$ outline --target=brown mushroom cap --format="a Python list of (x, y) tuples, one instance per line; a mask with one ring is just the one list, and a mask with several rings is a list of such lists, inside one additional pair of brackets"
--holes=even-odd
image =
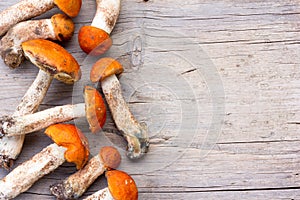
[(107, 58), (102, 58), (97, 61), (93, 66), (90, 73), (90, 80), (95, 83), (96, 82), (104, 80), (107, 77), (114, 74), (119, 74), (123, 72), (124, 70), (122, 65), (116, 60), (112, 58), (106, 57)]
[(80, 28), (78, 35), (78, 41), (81, 48), (85, 53), (92, 55), (100, 55), (104, 53), (111, 47), (112, 43), (112, 41), (108, 33), (107, 34), (104, 30), (91, 26), (84, 26)]
[(87, 163), (89, 156), (88, 140), (87, 139), (81, 131), (75, 126), (71, 124), (56, 124), (50, 126), (45, 130), (45, 134), (51, 138), (57, 145), (67, 148), (66, 152), (65, 153), (65, 158), (68, 162), (72, 162), (76, 164), (76, 168), (79, 169), (83, 168), (86, 163)]
[(108, 187), (111, 194), (115, 200), (137, 200), (138, 198), (138, 191), (134, 180), (127, 173), (117, 170), (106, 171), (106, 175), (108, 182)]
[(105, 123), (106, 119), (106, 107), (103, 99), (99, 92), (94, 88), (90, 86), (85, 86), (84, 94), (85, 102), (85, 108), (87, 121), (89, 122), (90, 129), (92, 133), (95, 133), (101, 129)]
[(104, 146), (106, 147), (102, 147), (99, 153), (106, 168), (111, 169), (116, 169), (119, 165), (121, 161), (121, 156), (118, 150), (115, 148), (111, 146)]
[(74, 33), (74, 31), (75, 27), (73, 22), (70, 18), (65, 15), (61, 14), (56, 14), (51, 17), (51, 21), (54, 28), (54, 30), (56, 37), (59, 41), (63, 41), (70, 40)]
[(55, 43), (47, 40), (41, 39), (33, 39), (22, 43), (22, 48), (25, 56), (34, 64), (41, 69), (53, 75), (57, 79), (67, 84), (72, 84), (80, 79), (81, 75), (80, 67), (75, 58), (62, 47)]
[(79, 14), (81, 7), (82, 1), (80, 0), (54, 0), (55, 5), (66, 14), (70, 17), (75, 17)]

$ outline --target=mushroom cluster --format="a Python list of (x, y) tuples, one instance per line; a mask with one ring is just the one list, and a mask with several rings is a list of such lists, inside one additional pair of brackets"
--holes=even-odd
[[(0, 199), (12, 199), (30, 188), (37, 180), (53, 171), (66, 161), (74, 163), (78, 171), (63, 181), (50, 186), (51, 193), (59, 199), (78, 199), (98, 177), (105, 173), (108, 183), (108, 187), (100, 190), (85, 199), (112, 199), (119, 200), (138, 199), (138, 191), (134, 180), (125, 172), (116, 170), (121, 161), (121, 156), (117, 149), (110, 146), (102, 147), (97, 155), (89, 159), (90, 154), (88, 138), (73, 123), (65, 123), (77, 118), (86, 117), (91, 133), (99, 132), (105, 124), (106, 118), (106, 110), (105, 101), (110, 109), (115, 125), (127, 142), (127, 158), (132, 159), (138, 159), (145, 155), (149, 148), (149, 140), (147, 127), (139, 122), (130, 111), (127, 104), (122, 95), (121, 85), (116, 76), (124, 71), (123, 66), (117, 60), (108, 57), (100, 58), (92, 67), (90, 74), (90, 81), (96, 84), (100, 83), (105, 99), (94, 86), (85, 85), (84, 90), (84, 103), (63, 105), (36, 112), (43, 100), (51, 83), (54, 78), (67, 84), (73, 84), (81, 79), (80, 65), (72, 55), (58, 43), (69, 40), (73, 37), (75, 26), (71, 19), (79, 14), (82, 2), (78, 0), (67, 1), (63, 0), (23, 0), (0, 13), (0, 54), (5, 64), (12, 69), (19, 67), (22, 63), (26, 59), (39, 68), (38, 74), (12, 115), (0, 116), (0, 167), (10, 170), (22, 149), (25, 134), (44, 129), (46, 135), (52, 139), (54, 143), (46, 147), (27, 161), (16, 167), (0, 180)], [(96, 0), (97, 10), (91, 25), (81, 27), (78, 34), (79, 45), (84, 52), (93, 56), (100, 56), (108, 50), (113, 43), (110, 35), (118, 19), (121, 4), (120, 0)], [(49, 19), (30, 19), (42, 14), (56, 6), (66, 14), (55, 14)]]

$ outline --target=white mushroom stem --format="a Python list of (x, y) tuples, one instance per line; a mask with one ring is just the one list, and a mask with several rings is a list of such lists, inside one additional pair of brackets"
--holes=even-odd
[(17, 167), (1, 180), (0, 181), (0, 199), (11, 199), (15, 197), (21, 193), (27, 190), (39, 179), (45, 175), (48, 174), (54, 170), (59, 166), (65, 161), (64, 155), (66, 148), (59, 146), (55, 144), (51, 144), (40, 152), (27, 161)]
[(149, 140), (146, 126), (141, 125), (135, 118), (130, 111), (127, 104), (122, 95), (121, 88), (119, 81), (115, 75), (112, 75), (101, 81), (101, 86), (115, 123), (117, 127), (121, 132), (127, 141), (128, 143), (128, 149), (127, 156), (131, 159), (135, 159), (139, 158), (145, 154), (148, 150), (149, 144)]
[(103, 30), (109, 34), (111, 33), (114, 27), (116, 22), (119, 15), (120, 9), (120, 0), (96, 0), (97, 8), (96, 13), (93, 19), (91, 26), (93, 26), (99, 28)]
[[(36, 111), (43, 100), (54, 77), (48, 75), (45, 71), (40, 70), (36, 78), (23, 97), (20, 104), (17, 106), (16, 110), (12, 116), (20, 116), (32, 113)], [(13, 160), (16, 159), (20, 152), (21, 152), (25, 136), (21, 135), (19, 136), (9, 137), (5, 137), (0, 140), (0, 166), (5, 167), (3, 168), (9, 169), (13, 163)]]
[(84, 199), (85, 200), (114, 200), (114, 199), (111, 194), (107, 186), (106, 188), (105, 188), (101, 190), (100, 190)]
[(75, 199), (79, 198), (98, 177), (102, 174), (103, 174), (106, 169), (106, 168), (100, 155), (101, 154), (97, 154), (97, 155), (90, 159), (83, 169), (80, 170), (68, 177), (67, 179), (60, 183), (51, 186), (50, 189), (51, 193), (56, 196), (57, 199)]
[(69, 121), (76, 118), (85, 117), (85, 103), (79, 103), (81, 104), (59, 106), (31, 114), (15, 117), (11, 117), (5, 116), (0, 119), (0, 137), (6, 136), (7, 137), (20, 135), (24, 135), (32, 132), (40, 130), (49, 126), (53, 124)]
[(13, 5), (0, 13), (0, 20), (1, 18), (0, 25), (0, 36), (7, 32), (10, 28), (19, 22), (40, 15), (45, 12), (55, 7), (54, 1), (52, 0), (23, 0), (18, 3), (14, 5)]

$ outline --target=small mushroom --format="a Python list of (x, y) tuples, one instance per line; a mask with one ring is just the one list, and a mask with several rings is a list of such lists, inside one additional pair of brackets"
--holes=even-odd
[(111, 58), (102, 58), (93, 65), (90, 74), (90, 78), (93, 83), (101, 82), (101, 86), (107, 102), (109, 106), (113, 118), (117, 127), (128, 142), (128, 149), (127, 156), (131, 159), (136, 159), (141, 157), (148, 151), (149, 145), (149, 139), (147, 130), (147, 126), (142, 125), (135, 119), (133, 115), (130, 111), (127, 104), (122, 95), (122, 91), (121, 86), (118, 79), (115, 74), (123, 73), (123, 68), (121, 64), (117, 61)]
[(91, 132), (95, 133), (100, 130), (103, 126), (105, 122), (106, 118), (106, 109), (104, 101), (98, 91), (94, 88), (90, 86), (85, 86), (84, 95), (85, 99), (85, 103), (81, 103), (73, 105), (70, 104), (68, 105), (59, 106), (31, 114), (20, 116), (15, 117), (3, 116), (0, 120), (0, 138), (5, 136), (7, 137), (26, 134), (43, 129), (53, 124), (69, 121), (73, 119), (87, 116), (86, 117), (89, 123)]
[[(63, 48), (57, 44), (43, 39), (36, 39), (23, 42), (22, 46), (25, 56), (30, 59), (31, 62), (40, 68), (39, 72), (36, 78), (25, 94), (17, 108), (13, 116), (19, 116), (31, 113), (37, 110), (38, 107), (44, 98), (49, 87), (53, 79), (53, 77), (68, 84), (74, 83), (74, 82), (79, 80), (81, 75), (80, 68), (77, 62), (71, 54), (70, 54)], [(13, 162), (21, 152), (24, 140), (24, 135), (18, 135), (20, 136), (4, 137), (0, 140), (0, 165), (8, 170), (12, 166)]]
[(81, 8), (81, 5), (82, 1), (80, 0), (74, 0), (70, 1), (62, 0), (23, 0), (6, 9), (0, 13), (0, 36), (1, 36), (7, 32), (10, 28), (19, 22), (38, 16), (50, 10), (56, 6), (61, 10), (67, 15), (70, 17), (74, 17), (78, 15)]
[(107, 147), (103, 147), (97, 155), (90, 159), (83, 169), (80, 170), (70, 176), (62, 182), (54, 185), (50, 186), (50, 190), (53, 195), (58, 199), (75, 199), (79, 198), (98, 177), (103, 174), (106, 170), (115, 169), (118, 167), (121, 161), (121, 157), (117, 149), (108, 145)]
[(133, 178), (123, 171), (115, 170), (105, 172), (108, 183), (108, 187), (101, 190), (91, 195), (84, 199), (85, 200), (137, 200), (138, 198), (138, 192), (137, 187)]
[(113, 29), (117, 20), (120, 10), (120, 0), (96, 0), (97, 8), (96, 13), (92, 22), (91, 26), (85, 26), (81, 27), (78, 34), (78, 38), (79, 44), (82, 50), (88, 54), (94, 55), (98, 55), (102, 54), (108, 50), (112, 46), (112, 41), (109, 35)]
[(54, 142), (35, 155), (29, 160), (23, 163), (10, 172), (7, 176), (0, 180), (0, 199), (11, 199), (15, 197), (21, 193), (27, 190), (39, 179), (45, 175), (53, 171), (66, 161), (70, 162), (75, 163), (77, 169), (82, 169), (87, 162), (89, 155), (88, 142), (86, 138), (79, 129), (77, 129), (74, 125), (68, 124), (57, 124), (46, 128), (45, 134), (49, 136)]
[(65, 15), (61, 14), (56, 14), (51, 17), (51, 19), (32, 20), (21, 22), (12, 27), (0, 41), (0, 50), (1, 56), (4, 61), (4, 63), (13, 69), (18, 67), (23, 62), (24, 58), (23, 52), (21, 46), (22, 42), (33, 39), (48, 39), (62, 41), (69, 40), (73, 36), (74, 30), (74, 25), (71, 19)]

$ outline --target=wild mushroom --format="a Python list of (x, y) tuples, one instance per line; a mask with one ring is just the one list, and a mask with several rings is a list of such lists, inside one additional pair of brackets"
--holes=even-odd
[(32, 20), (21, 22), (12, 27), (0, 41), (0, 50), (1, 56), (5, 64), (12, 68), (17, 68), (21, 64), (24, 59), (23, 52), (21, 46), (22, 42), (33, 39), (48, 39), (62, 41), (69, 40), (73, 36), (74, 30), (74, 25), (71, 19), (65, 15), (61, 14), (56, 14), (51, 17), (51, 19)]
[(133, 178), (123, 171), (115, 170), (105, 172), (108, 183), (108, 187), (105, 188), (91, 195), (84, 199), (85, 200), (137, 200), (138, 198), (138, 192), (137, 187)]
[(6, 9), (0, 13), (0, 36), (1, 36), (7, 32), (10, 28), (19, 22), (38, 16), (55, 7), (56, 6), (66, 14), (70, 17), (74, 17), (78, 15), (81, 8), (81, 0), (74, 0), (70, 1), (62, 0), (23, 0)]
[(101, 86), (107, 102), (109, 106), (113, 118), (117, 127), (128, 142), (128, 149), (127, 156), (131, 159), (135, 159), (139, 158), (145, 154), (148, 150), (149, 146), (149, 139), (147, 131), (147, 127), (142, 125), (135, 119), (133, 115), (130, 111), (125, 100), (122, 95), (122, 91), (121, 86), (115, 74), (123, 73), (123, 68), (121, 64), (117, 61), (111, 58), (100, 58), (93, 66), (90, 73), (90, 78), (93, 83), (101, 82)]
[(121, 157), (117, 149), (110, 146), (101, 148), (99, 153), (88, 161), (84, 168), (78, 171), (74, 174), (70, 176), (62, 182), (54, 185), (50, 186), (50, 190), (52, 194), (56, 196), (57, 199), (75, 199), (79, 198), (96, 179), (107, 170), (116, 169), (119, 165), (121, 161)]
[(79, 129), (77, 129), (74, 125), (68, 124), (57, 124), (46, 128), (45, 134), (49, 136), (55, 142), (45, 148), (39, 153), (35, 155), (29, 160), (20, 165), (13, 170), (5, 177), (0, 181), (0, 199), (11, 199), (15, 197), (21, 193), (27, 190), (39, 179), (45, 175), (48, 174), (57, 168), (66, 161), (70, 162), (75, 163), (77, 169), (82, 169), (88, 160), (89, 155), (88, 142), (86, 138)]
[(78, 34), (78, 38), (79, 44), (82, 50), (88, 54), (94, 55), (98, 55), (102, 54), (108, 50), (112, 46), (112, 41), (109, 35), (113, 29), (117, 20), (120, 10), (120, 0), (96, 0), (97, 8), (96, 13), (92, 22), (91, 26), (85, 26), (81, 27)]
[[(35, 40), (30, 40), (22, 43), (22, 47), (25, 55), (35, 65), (40, 68), (39, 72), (34, 82), (29, 88), (26, 93), (21, 102), (18, 106), (13, 116), (19, 116), (27, 114), (32, 113), (37, 110), (38, 106), (42, 101), (53, 79), (53, 77), (68, 84), (74, 83), (74, 82), (79, 80), (81, 75), (80, 68), (77, 62), (72, 55), (59, 45), (49, 41), (41, 39), (37, 39)], [(10, 168), (13, 163), (13, 160), (16, 159), (20, 152), (21, 152), (24, 140), (24, 134), (19, 136), (7, 137), (3, 137), (0, 141), (0, 165), (6, 169)]]
[(7, 137), (19, 135), (23, 135), (29, 133), (40, 130), (54, 124), (69, 121), (73, 119), (87, 116), (86, 117), (90, 126), (91, 133), (95, 133), (100, 130), (103, 126), (105, 122), (106, 118), (106, 109), (105, 104), (101, 96), (98, 91), (94, 88), (90, 86), (85, 86), (84, 95), (85, 103), (81, 103), (73, 105), (69, 104), (69, 105), (58, 106), (31, 114), (20, 116), (14, 117), (4, 116), (0, 118), (0, 138), (5, 136)]

